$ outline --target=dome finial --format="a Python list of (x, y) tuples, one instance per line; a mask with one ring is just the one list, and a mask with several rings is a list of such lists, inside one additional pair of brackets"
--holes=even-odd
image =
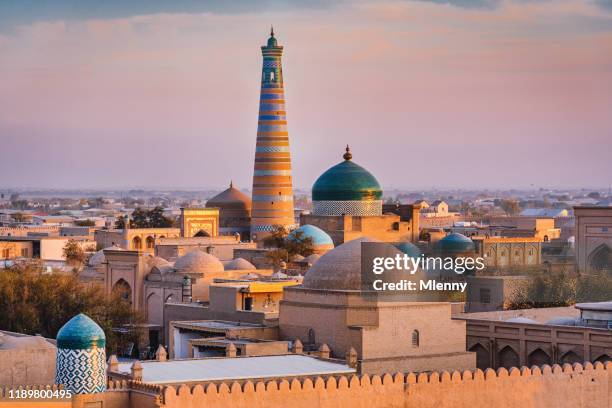
[(233, 188), (233, 180), (230, 180), (230, 186), (228, 187)]
[(351, 160), (352, 158), (352, 154), (351, 154), (349, 145), (347, 144), (346, 148), (346, 152), (343, 156), (343, 158), (347, 161)]
[(271, 24), (271, 32), (270, 33), (271, 37), (275, 37), (274, 36), (273, 26)]

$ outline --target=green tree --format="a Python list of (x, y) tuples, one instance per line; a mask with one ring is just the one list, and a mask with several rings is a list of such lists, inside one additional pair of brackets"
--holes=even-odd
[(134, 209), (131, 215), (130, 220), (131, 223), (130, 226), (136, 228), (149, 228), (148, 215), (148, 211), (140, 207)]
[[(141, 333), (140, 325), (145, 322), (144, 316), (134, 311), (131, 305), (116, 294), (107, 295), (102, 285), (85, 285), (79, 282), (78, 277), (70, 274), (43, 273), (43, 269), (38, 264), (26, 264), (4, 269), (0, 275), (0, 329), (33, 335), (38, 334), (50, 338), (55, 338), (60, 328), (76, 314), (85, 313), (98, 323), (103, 329), (107, 338), (107, 347), (109, 354), (123, 349), (128, 342), (133, 342)], [(120, 336), (112, 329), (126, 326), (133, 328), (127, 336)]]
[(520, 212), (520, 206), (518, 201), (516, 200), (509, 199), (505, 199), (500, 201), (500, 206), (506, 213), (506, 214), (511, 216), (516, 215)]
[(83, 220), (78, 220), (73, 223), (77, 226), (87, 227), (91, 227), (95, 226), (95, 221), (91, 219), (87, 219)]
[(271, 233), (263, 239), (263, 243), (264, 247), (269, 248), (282, 248), (287, 237), (289, 233), (285, 227), (281, 225), (275, 225)]
[(314, 244), (311, 237), (307, 237), (303, 235), (302, 231), (296, 231), (295, 233), (285, 239), (283, 248), (287, 251), (290, 257), (297, 254), (301, 255), (305, 257), (314, 254)]
[(137, 228), (167, 228), (172, 227), (173, 221), (163, 215), (164, 208), (160, 206), (157, 206), (152, 209), (148, 210), (138, 207), (132, 212), (130, 222), (130, 227)]
[(269, 259), (273, 266), (273, 270), (278, 270), (281, 266), (281, 265), (289, 260), (289, 256), (286, 250), (281, 248), (276, 248), (271, 250), (266, 253), (266, 257)]
[(79, 267), (84, 263), (85, 259), (85, 254), (82, 248), (78, 242), (74, 240), (70, 239), (66, 244), (63, 249), (63, 254), (68, 264)]
[(296, 255), (308, 256), (314, 253), (314, 245), (312, 238), (303, 236), (302, 232), (298, 231), (290, 235), (287, 229), (284, 226), (276, 225), (273, 230), (263, 241), (264, 247), (269, 248), (273, 248), (277, 251), (270, 251), (268, 257), (274, 262), (277, 258), (281, 258), (284, 256), (283, 260), (285, 261)]
[(118, 216), (115, 221), (115, 228), (118, 229), (124, 229), (125, 227), (125, 217), (123, 216)]
[(164, 208), (160, 206), (157, 206), (150, 210), (149, 210), (147, 215), (148, 219), (148, 223), (150, 228), (167, 228), (172, 227), (172, 220), (164, 216)]
[(540, 272), (532, 277), (526, 285), (521, 285), (516, 288), (508, 304), (509, 309), (545, 308), (550, 307), (562, 307), (569, 306), (576, 303), (576, 298), (577, 278), (565, 272), (561, 272), (549, 274)]

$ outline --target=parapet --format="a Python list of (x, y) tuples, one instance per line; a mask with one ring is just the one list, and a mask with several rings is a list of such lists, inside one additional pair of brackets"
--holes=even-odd
[(425, 384), (429, 390), (427, 394), (439, 394), (430, 388), (448, 385), (454, 385), (497, 382), (505, 384), (511, 382), (520, 383), (526, 380), (533, 382), (533, 377), (567, 378), (571, 378), (578, 374), (596, 377), (608, 377), (612, 371), (612, 362), (592, 364), (588, 362), (583, 365), (579, 363), (552, 366), (514, 367), (508, 370), (504, 368), (484, 370), (422, 373), (402, 373), (375, 375), (364, 374), (347, 376), (343, 375), (311, 378), (302, 378), (262, 381), (252, 382), (252, 381), (199, 385), (164, 386), (162, 393), (162, 402), (172, 406), (185, 398), (212, 402), (232, 401), (237, 398), (244, 401), (239, 395), (256, 394), (262, 397), (268, 393), (300, 393), (302, 398), (305, 391), (337, 392), (348, 391), (356, 398), (368, 393), (376, 398), (387, 390), (397, 397), (405, 391), (409, 393), (412, 387), (421, 388)]

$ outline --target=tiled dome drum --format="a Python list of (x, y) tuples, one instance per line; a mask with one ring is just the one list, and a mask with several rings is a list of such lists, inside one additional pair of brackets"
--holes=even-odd
[(75, 394), (87, 394), (103, 392), (106, 390), (106, 384), (107, 380), (106, 373), (105, 335), (102, 329), (90, 318), (83, 314), (79, 314), (66, 323), (59, 331), (57, 337), (56, 383), (62, 385), (68, 390)]
[(312, 189), (313, 215), (346, 215), (361, 216), (382, 215), (382, 188), (374, 176), (364, 168), (353, 162), (351, 153), (347, 145), (344, 161), (332, 167), (322, 174), (315, 182)]

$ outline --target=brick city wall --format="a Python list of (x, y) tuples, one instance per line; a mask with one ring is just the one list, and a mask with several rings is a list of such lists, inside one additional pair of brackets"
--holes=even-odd
[[(108, 390), (104, 393), (76, 396), (72, 402), (57, 403), (57, 407), (142, 408), (204, 408), (208, 407), (235, 408), (340, 408), (349, 406), (353, 408), (399, 407), (408, 408), (602, 408), (612, 407), (612, 362), (603, 363), (575, 365), (511, 368), (508, 372), (505, 368), (448, 373), (414, 374), (333, 376), (325, 378), (263, 381), (226, 384), (168, 386), (164, 387), (126, 380), (109, 382)], [(15, 401), (6, 401), (6, 390), (0, 389), (0, 408), (15, 406)], [(35, 402), (22, 402), (19, 406), (25, 408), (46, 406), (43, 401)]]
[(286, 381), (251, 382), (227, 384), (187, 387), (165, 387), (161, 405), (170, 408), (230, 407), (237, 408), (309, 408), (313, 407), (330, 408), (350, 407), (355, 408), (391, 407), (450, 408), (530, 407), (537, 408), (602, 408), (612, 406), (612, 362), (606, 365), (586, 363), (584, 367), (580, 364), (559, 366), (528, 367), (484, 371), (422, 374), (370, 376), (335, 377)]

